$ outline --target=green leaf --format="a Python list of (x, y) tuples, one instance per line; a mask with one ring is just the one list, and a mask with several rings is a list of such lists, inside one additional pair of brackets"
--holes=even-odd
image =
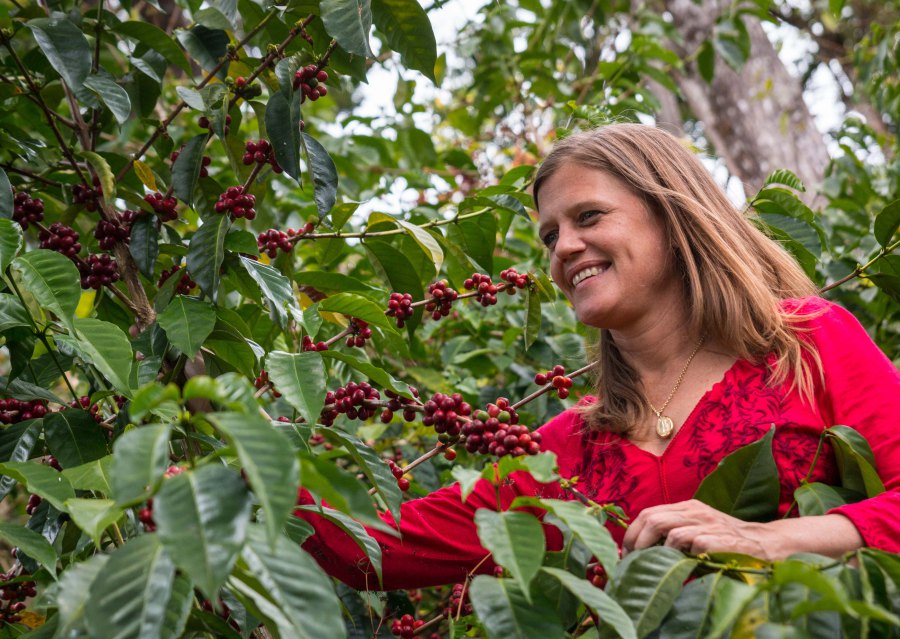
[(336, 166), (327, 151), (317, 140), (307, 133), (303, 133), (302, 135), (307, 154), (309, 169), (313, 177), (314, 191), (314, 198), (320, 220), (329, 214), (334, 206), (337, 198), (338, 176)]
[(472, 581), (470, 587), (470, 599), (480, 622), (484, 627), (490, 639), (564, 639), (567, 635), (558, 618), (555, 611), (543, 600), (532, 603), (512, 580), (498, 579), (484, 575), (478, 575)]
[(384, 370), (377, 367), (370, 363), (343, 352), (330, 350), (317, 353), (322, 357), (326, 359), (336, 359), (345, 363), (361, 373), (368, 379), (383, 388), (389, 389), (408, 398), (413, 397), (408, 385), (396, 379)]
[(259, 286), (270, 307), (279, 321), (279, 325), (286, 328), (289, 317), (302, 324), (303, 320), (302, 312), (296, 299), (290, 279), (283, 275), (275, 268), (241, 256), (240, 260), (243, 267)]
[(397, 481), (382, 458), (359, 439), (349, 434), (331, 428), (319, 427), (317, 432), (332, 442), (344, 447), (348, 452), (382, 498), (393, 516), (395, 522), (399, 524), (401, 518), (400, 505), (402, 501), (402, 495), (397, 485)]
[(435, 36), (427, 14), (416, 0), (371, 0), (372, 19), (375, 25), (384, 35), (389, 47), (400, 54), (403, 66), (420, 71), (433, 82), (436, 82), (434, 71), (437, 56)]
[(711, 622), (710, 618), (717, 588), (723, 578), (722, 573), (712, 573), (687, 582), (668, 615), (660, 628), (660, 639), (699, 639), (707, 636)]
[(104, 499), (76, 499), (66, 500), (66, 506), (71, 517), (75, 524), (92, 538), (97, 549), (101, 548), (101, 539), (103, 531), (122, 517), (124, 513), (112, 500)]
[(207, 220), (197, 231), (190, 240), (187, 256), (187, 269), (192, 279), (196, 282), (203, 292), (211, 298), (213, 302), (217, 301), (220, 276), (220, 270), (224, 257), (224, 241), (231, 224), (229, 217), (225, 215), (218, 215), (213, 219)]
[(854, 429), (839, 425), (826, 429), (825, 434), (832, 444), (841, 479), (841, 485), (845, 488), (868, 497), (872, 497), (884, 492), (885, 488), (874, 466), (874, 459), (871, 449), (863, 436)]
[(299, 639), (341, 638), (347, 635), (341, 612), (341, 605), (330, 578), (324, 573), (312, 557), (286, 538), (279, 536), (274, 547), (266, 543), (266, 537), (260, 526), (251, 526), (248, 541), (240, 555), (247, 568), (229, 582), (237, 592), (251, 599), (263, 616), (271, 620), (281, 636)]
[(210, 29), (197, 23), (189, 29), (179, 31), (175, 36), (193, 59), (206, 71), (211, 71), (217, 66), (220, 59), (226, 54), (229, 41), (229, 37), (226, 31), (219, 29)]
[(9, 219), (0, 218), (0, 272), (5, 272), (7, 268), (24, 245), (24, 240), (22, 230), (19, 224)]
[(22, 327), (29, 328), (31, 325), (29, 321), (29, 316), (25, 308), (17, 297), (13, 295), (2, 293), (0, 296), (0, 332), (4, 332), (10, 329)]
[(199, 91), (182, 86), (178, 86), (176, 89), (176, 93), (186, 105), (195, 110), (203, 112), (207, 111), (208, 107), (202, 95)]
[(526, 350), (531, 347), (536, 340), (540, 332), (542, 319), (540, 295), (536, 289), (527, 288), (525, 292), (526, 296), (526, 315), (524, 327), (524, 347)]
[[(0, 430), (0, 461), (24, 462), (30, 457), (33, 449), (41, 434), (43, 426), (43, 419), (34, 419), (7, 426)], [(0, 480), (0, 500), (2, 500), (16, 484), (14, 477), (2, 476)]]
[(172, 344), (190, 359), (194, 357), (204, 342), (213, 330), (216, 323), (216, 312), (214, 307), (210, 304), (195, 298), (178, 295), (169, 304), (164, 311), (157, 316), (157, 320)]
[(112, 496), (120, 506), (128, 506), (144, 500), (150, 493), (162, 476), (168, 464), (168, 445), (171, 427), (166, 424), (139, 426), (128, 431), (118, 438), (115, 443), (111, 475)]
[(393, 220), (410, 235), (433, 263), (435, 268), (435, 274), (439, 273), (443, 264), (444, 258), (443, 251), (435, 238), (426, 230), (416, 225), (400, 219)]
[(541, 567), (545, 552), (545, 542), (542, 526), (535, 516), (529, 513), (512, 511), (498, 512), (480, 508), (475, 514), (475, 521), (481, 543), (492, 553), (494, 561), (509, 571), (517, 582), (527, 600), (531, 601), (529, 589), (530, 583)]
[(543, 566), (542, 571), (554, 577), (568, 590), (577, 597), (600, 617), (604, 624), (610, 626), (621, 639), (636, 639), (637, 635), (632, 621), (618, 603), (602, 590), (593, 586), (588, 580), (579, 578), (567, 571), (561, 569)]
[(483, 477), (482, 471), (457, 465), (452, 468), (451, 473), (453, 478), (460, 486), (462, 500), (466, 501), (468, 497), (474, 489), (477, 484)]
[(715, 72), (715, 50), (711, 40), (705, 40), (700, 47), (697, 56), (697, 65), (701, 76), (708, 84), (712, 82)]
[(241, 412), (252, 415), (258, 414), (259, 404), (254, 395), (255, 390), (247, 379), (235, 373), (226, 373), (214, 379), (206, 376), (195, 376), (188, 381), (183, 390), (183, 397), (185, 401), (196, 398), (208, 399), (231, 411)]
[[(496, 242), (497, 228), (496, 218), (491, 212), (487, 212), (475, 218), (459, 220), (447, 226), (447, 234), (448, 242), (462, 248), (468, 259), (472, 260), (486, 272), (493, 273), (493, 253)], [(467, 272), (466, 277), (471, 274)]]
[(310, 424), (317, 423), (324, 404), (325, 386), (325, 371), (321, 356), (316, 352), (307, 352), (294, 354), (280, 351), (273, 351), (266, 356), (266, 369), (272, 382), (287, 402), (297, 409), (300, 415)]
[(794, 491), (794, 498), (798, 503), (800, 516), (808, 516), (823, 515), (829, 510), (850, 503), (864, 499), (864, 495), (839, 487), (834, 487), (818, 482), (803, 484)]
[(320, 4), (321, 16), (328, 34), (335, 39), (344, 50), (352, 54), (370, 58), (375, 57), (369, 45), (369, 35), (372, 25), (372, 12), (369, 0), (322, 0)]
[(296, 502), (299, 477), (299, 463), (294, 453), (290, 440), (259, 415), (249, 415), (237, 413), (214, 413), (207, 415), (207, 419), (221, 431), (237, 451), (238, 459), (265, 514), (265, 522), (270, 544), (274, 545)]
[[(0, 167), (0, 219), (12, 219), (14, 211), (14, 196), (12, 186), (5, 171)], [(5, 267), (1, 270), (5, 271)]]
[(397, 333), (396, 324), (384, 314), (384, 308), (367, 298), (354, 293), (345, 292), (329, 296), (319, 303), (319, 310), (340, 313), (348, 316), (358, 318), (368, 323), (393, 333)]
[(757, 596), (757, 589), (736, 579), (724, 578), (717, 583), (710, 620), (709, 632), (706, 636), (710, 639), (716, 639), (728, 631), (739, 618), (748, 604)]
[(59, 619), (57, 637), (78, 636), (82, 633), (70, 632), (79, 626), (89, 602), (93, 603), (90, 597), (90, 587), (99, 577), (111, 556), (103, 554), (96, 554), (84, 561), (71, 563), (59, 579), (59, 589), (56, 599)]
[[(119, 124), (124, 124), (128, 119), (131, 113), (131, 102), (127, 92), (116, 82), (114, 77), (108, 73), (101, 70), (98, 74), (88, 76), (84, 82), (84, 86), (96, 93), (104, 104), (108, 107)], [(104, 189), (104, 196), (109, 192)]]
[(173, 594), (172, 587), (175, 576), (175, 565), (156, 535), (144, 535), (129, 541), (112, 553), (104, 569), (102, 578), (94, 580), (90, 589), (90, 604), (85, 610), (87, 626), (91, 636), (118, 639), (161, 637), (166, 619), (166, 610)]
[(179, 152), (179, 154), (172, 167), (172, 186), (176, 196), (194, 209), (193, 197), (202, 166), (202, 160), (204, 151), (208, 138), (207, 134), (203, 133), (191, 138)]
[(380, 519), (369, 495), (365, 487), (353, 474), (322, 458), (301, 453), (300, 455), (302, 486), (337, 510), (352, 516), (363, 523), (381, 530), (395, 532)]
[(77, 341), (68, 340), (86, 360), (99, 370), (120, 394), (130, 397), (132, 393), (129, 380), (133, 357), (130, 342), (126, 334), (115, 324), (92, 318), (75, 318), (74, 325)]
[(136, 423), (141, 421), (148, 413), (153, 413), (161, 406), (166, 406), (170, 409), (178, 411), (179, 392), (178, 387), (171, 383), (165, 386), (154, 381), (137, 390), (129, 406), (129, 415), (132, 421)]
[(54, 13), (53, 17), (32, 19), (24, 24), (32, 31), (35, 40), (49, 61), (53, 69), (57, 71), (72, 91), (77, 92), (90, 72), (91, 66), (91, 51), (89, 43), (80, 29), (61, 13)]
[(177, 567), (185, 572), (209, 599), (214, 599), (229, 573), (245, 540), (251, 506), (250, 498), (243, 480), (235, 473), (219, 465), (208, 465), (167, 479), (154, 499), (154, 518), (161, 541), (172, 557)]
[(49, 573), (55, 577), (56, 573), (56, 566), (58, 558), (55, 550), (43, 536), (21, 525), (5, 522), (0, 522), (0, 538), (7, 542), (12, 547), (16, 547), (45, 567)]
[(18, 281), (37, 301), (42, 308), (51, 311), (69, 327), (81, 296), (79, 272), (71, 260), (57, 252), (41, 249), (34, 249), (14, 259), (10, 266)]
[(100, 459), (78, 466), (63, 469), (62, 473), (71, 484), (76, 491), (81, 490), (95, 491), (108, 496), (111, 492), (111, 468), (113, 460), (112, 455), (108, 455)]
[(381, 547), (377, 540), (369, 534), (365, 527), (352, 517), (336, 510), (330, 508), (311, 505), (297, 506), (297, 509), (315, 513), (339, 528), (352, 539), (368, 558), (371, 566), (377, 577), (380, 586), (382, 583), (382, 552)]
[(270, 138), (276, 160), (286, 173), (299, 182), (301, 176), (300, 165), (300, 152), (301, 134), (299, 126), (301, 117), (300, 102), (303, 93), (298, 91), (294, 92), (288, 97), (282, 91), (272, 93), (266, 106), (265, 119), (266, 130)]
[(154, 279), (156, 263), (159, 253), (159, 229), (156, 217), (148, 214), (139, 214), (133, 222), (131, 228), (129, 246), (129, 250), (140, 272), (149, 279)]
[(33, 400), (38, 399), (62, 405), (67, 404), (51, 391), (40, 387), (20, 379), (8, 380), (6, 377), (0, 376), (0, 387), (4, 387), (8, 394), (21, 400)]
[(0, 464), (0, 474), (6, 475), (23, 484), (28, 492), (36, 494), (45, 499), (60, 511), (65, 512), (65, 501), (75, 497), (74, 490), (66, 478), (59, 472), (38, 462), (27, 462), (10, 461)]
[(768, 521), (776, 516), (780, 493), (780, 487), (777, 469), (772, 452), (772, 441), (774, 434), (774, 426), (759, 441), (740, 448), (720, 461), (717, 468), (704, 479), (693, 497), (722, 512), (746, 521)]
[(107, 438), (102, 429), (87, 411), (74, 409), (48, 413), (44, 419), (45, 439), (51, 454), (56, 457), (63, 468), (75, 467), (100, 459), (108, 454)]
[(188, 74), (192, 73), (190, 65), (183, 52), (176, 42), (161, 29), (150, 23), (139, 21), (127, 21), (107, 27), (113, 31), (135, 40), (160, 54), (170, 63), (177, 66)]
[(638, 637), (644, 637), (657, 628), (669, 611), (682, 588), (684, 582), (696, 566), (697, 561), (674, 549), (657, 546), (633, 553), (620, 563), (615, 586), (611, 594), (634, 622)]
[(875, 237), (880, 244), (884, 247), (888, 246), (892, 241), (900, 225), (900, 200), (895, 200), (886, 206), (877, 215), (874, 222), (874, 231)]
[(763, 188), (772, 184), (781, 184), (800, 192), (806, 192), (805, 188), (797, 175), (791, 171), (786, 169), (778, 169), (769, 174), (763, 184)]

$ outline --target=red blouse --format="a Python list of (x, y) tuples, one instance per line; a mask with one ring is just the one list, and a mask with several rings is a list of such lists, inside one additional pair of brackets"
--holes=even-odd
[[(814, 405), (810, 406), (785, 386), (768, 387), (765, 366), (740, 360), (703, 396), (660, 457), (643, 450), (619, 435), (585, 430), (575, 411), (567, 410), (540, 428), (543, 449), (557, 453), (561, 477), (577, 477), (580, 491), (600, 503), (615, 502), (632, 518), (646, 507), (690, 499), (705, 476), (729, 453), (762, 437), (774, 423), (773, 451), (782, 485), (779, 512), (783, 514), (793, 501), (793, 493), (808, 471), (822, 430), (838, 423), (858, 430), (872, 447), (878, 471), (888, 490), (876, 497), (832, 510), (852, 520), (868, 546), (900, 553), (900, 373), (848, 311), (817, 297), (784, 302), (788, 311), (822, 312), (803, 327), (803, 336), (814, 343), (822, 360), (824, 384), (816, 377)], [(402, 505), (400, 539), (369, 530), (383, 548), (384, 590), (458, 582), (489, 553), (479, 543), (473, 515), (478, 508), (497, 509), (495, 487), (482, 480), (464, 503), (456, 484)], [(356, 588), (379, 588), (364, 556), (354, 542), (336, 527), (308, 512), (300, 513), (318, 532), (304, 544), (326, 571)], [(519, 494), (566, 499), (558, 486), (540, 484), (527, 475), (515, 472), (500, 490), (502, 508), (506, 508)], [(835, 484), (839, 475), (832, 453), (821, 456), (810, 480)], [(545, 526), (549, 548), (558, 547), (562, 540), (556, 527)], [(621, 544), (624, 529), (610, 525), (612, 536)], [(488, 560), (478, 572), (487, 572), (494, 566)]]

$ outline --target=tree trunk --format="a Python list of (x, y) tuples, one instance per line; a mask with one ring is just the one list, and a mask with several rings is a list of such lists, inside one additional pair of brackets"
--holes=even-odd
[[(740, 73), (736, 73), (717, 54), (714, 79), (708, 84), (700, 75), (695, 63), (689, 63), (675, 78), (690, 109), (703, 124), (703, 131), (730, 171), (744, 183), (745, 191), (750, 197), (759, 189), (767, 175), (775, 169), (788, 168), (795, 172), (807, 187), (807, 203), (815, 203), (815, 192), (821, 183), (830, 158), (824, 140), (803, 100), (801, 83), (786, 70), (758, 20), (745, 16), (744, 20), (752, 41), (751, 54)], [(684, 58), (694, 53), (704, 41), (712, 37), (716, 18), (728, 4), (720, 0), (704, 0), (699, 4), (691, 0), (666, 0), (666, 7), (683, 39), (672, 46)]]

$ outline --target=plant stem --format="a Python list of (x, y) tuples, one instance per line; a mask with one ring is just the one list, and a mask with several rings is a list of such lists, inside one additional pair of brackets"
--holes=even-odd
[[(515, 403), (510, 408), (517, 409), (553, 389), (552, 383), (548, 383), (541, 388)], [(574, 378), (582, 375), (598, 365), (600, 361), (594, 361), (566, 376), (570, 378)]]
[(891, 253), (900, 246), (900, 239), (897, 242), (881, 248), (876, 255), (865, 264), (857, 267), (849, 274), (833, 283), (819, 289), (820, 294), (824, 293), (838, 287), (851, 280), (861, 275), (877, 261), (883, 257)]

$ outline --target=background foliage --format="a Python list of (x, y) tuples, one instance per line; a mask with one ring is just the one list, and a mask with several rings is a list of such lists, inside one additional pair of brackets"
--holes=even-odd
[[(519, 1), (487, 4), (461, 29), (453, 49), (438, 51), (433, 30), (443, 2), (424, 9), (413, 0), (295, 0), (286, 4), (251, 0), (0, 3), (0, 332), (6, 343), (0, 437), (1, 540), (18, 549), (4, 564), (0, 634), (31, 637), (356, 636), (403, 634), (509, 637), (619, 636), (781, 636), (897, 636), (900, 559), (871, 549), (837, 561), (806, 555), (773, 565), (745, 556), (693, 557), (659, 547), (620, 559), (603, 523), (622, 514), (591, 502), (535, 502), (566, 532), (565, 552), (542, 554), (544, 533), (529, 514), (480, 512), (476, 522), (503, 573), (477, 576), (462, 588), (361, 594), (334, 583), (298, 545), (312, 531), (292, 513), (299, 485), (331, 504), (329, 514), (380, 564), (380, 550), (357, 521), (378, 526), (376, 506), (396, 512), (401, 501), (458, 480), (467, 488), (483, 474), (495, 482), (517, 469), (554, 481), (551, 456), (502, 457), (498, 465), (422, 422), (423, 402), (436, 393), (454, 394), (477, 409), (506, 396), (516, 403), (521, 423), (535, 428), (586, 392), (579, 376), (568, 399), (534, 385), (534, 375), (560, 364), (570, 373), (586, 365), (587, 335), (542, 272), (547, 258), (535, 239), (528, 188), (534, 165), (556, 135), (611, 119), (657, 120), (684, 133), (748, 190), (749, 214), (789, 248), (830, 297), (852, 309), (891, 358), (898, 359), (900, 265), (897, 249), (898, 6), (893, 2), (812, 2), (802, 9), (781, 2), (696, 3), (710, 24), (681, 22), (684, 2)], [(820, 71), (834, 76), (846, 110), (826, 136), (778, 115), (753, 136), (801, 135), (827, 152), (821, 173), (809, 172), (773, 151), (765, 181), (733, 155), (742, 132), (703, 110), (702, 94), (731, 72), (748, 105), (812, 84)], [(796, 497), (806, 515), (883, 490), (865, 444), (837, 426), (824, 434), (844, 457), (842, 486), (803, 485)], [(727, 512), (764, 518), (765, 503), (722, 500), (730, 472), (752, 477), (748, 491), (771, 487), (768, 438), (733, 455), (699, 495)], [(807, 45), (790, 80), (759, 86), (742, 72), (775, 49), (754, 39), (761, 26)], [(332, 414), (326, 394), (353, 381), (376, 387), (363, 420)], [(463, 286), (477, 272), (511, 293), (483, 306)], [(423, 309), (439, 281), (461, 294), (444, 316)], [(391, 293), (408, 294), (415, 303), (403, 326), (385, 314)], [(391, 88), (394, 105), (373, 117), (364, 97)], [(530, 275), (517, 286), (498, 277), (509, 268)], [(380, 419), (391, 391), (405, 405)]]

